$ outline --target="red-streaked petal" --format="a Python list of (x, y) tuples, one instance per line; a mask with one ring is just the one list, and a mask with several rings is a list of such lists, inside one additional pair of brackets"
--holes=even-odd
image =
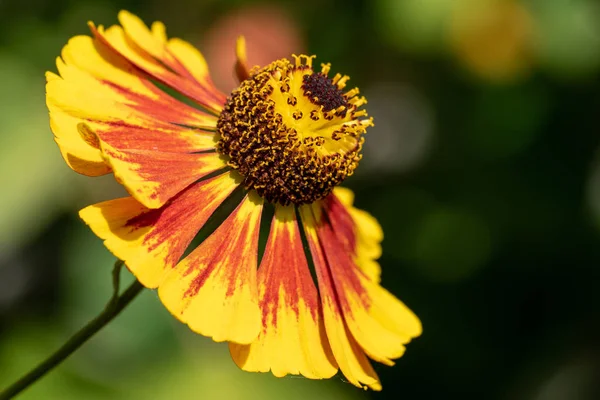
[(100, 140), (99, 143), (104, 142), (112, 147), (135, 151), (155, 151), (169, 153), (197, 153), (203, 151), (213, 150), (216, 142), (215, 136), (184, 129), (171, 125), (163, 126), (159, 124), (135, 125), (129, 124), (125, 121), (121, 122), (106, 122), (106, 123), (90, 121), (86, 124)]
[(271, 370), (275, 376), (280, 377), (290, 374), (299, 374), (312, 379), (329, 378), (337, 372), (337, 365), (333, 359), (325, 334), (317, 291), (312, 280), (306, 259), (293, 207), (277, 206), (271, 227), (270, 235), (258, 273), (259, 303), (262, 313), (262, 328), (258, 339), (249, 345), (230, 344), (230, 351), (234, 360), (239, 367), (247, 371), (264, 372)]
[(393, 366), (393, 359), (401, 357), (405, 350), (404, 345), (421, 334), (422, 329), (420, 321), (405, 305), (384, 289), (366, 276), (362, 270), (357, 267), (346, 245), (338, 236), (331, 221), (339, 217), (334, 215), (335, 209), (327, 208), (317, 203), (311, 206), (314, 219), (316, 236), (320, 244), (334, 287), (336, 298), (347, 326), (353, 337), (360, 346), (372, 359)]
[(95, 27), (90, 23), (90, 27), (95, 36), (115, 50), (130, 62), (156, 79), (194, 100), (206, 108), (218, 113), (221, 109), (226, 99), (225, 95), (216, 89), (210, 78), (207, 66), (202, 55), (194, 47), (179, 39), (172, 39), (167, 42), (163, 24), (153, 24), (153, 31), (149, 30), (145, 24), (137, 17), (125, 11), (120, 11), (119, 20), (124, 27), (113, 26), (104, 31), (102, 26)]
[(354, 194), (349, 188), (337, 187), (323, 202), (323, 207), (330, 216), (330, 221), (338, 238), (352, 255), (355, 263), (365, 274), (368, 278), (378, 283), (381, 278), (381, 269), (379, 264), (376, 260), (381, 256), (382, 249), (380, 244), (383, 239), (383, 231), (375, 218), (368, 213), (353, 206)]
[(116, 148), (102, 141), (101, 146), (103, 154), (114, 171), (116, 179), (125, 186), (129, 193), (142, 204), (150, 208), (158, 208), (162, 206), (170, 199), (194, 182), (201, 178), (226, 166), (225, 162), (218, 153), (178, 153), (155, 150), (130, 150), (126, 147)]
[(303, 224), (316, 272), (324, 317), (324, 322), (328, 339), (335, 359), (340, 369), (349, 382), (358, 387), (366, 386), (374, 390), (381, 390), (381, 385), (378, 377), (364, 353), (348, 330), (341, 307), (336, 298), (337, 294), (325, 256), (322, 250), (317, 231), (317, 223), (310, 206), (301, 206), (300, 210)]
[(68, 44), (63, 47), (61, 54), (62, 59), (66, 65), (75, 67), (85, 72), (108, 88), (113, 90), (114, 99), (136, 110), (146, 114), (160, 121), (195, 127), (216, 127), (216, 117), (199, 110), (173, 98), (153, 84), (144, 73), (134, 66), (113, 50), (99, 40), (88, 36), (77, 36), (69, 40)]
[[(141, 112), (134, 107), (110, 85), (105, 84), (86, 72), (73, 65), (66, 64), (59, 57), (56, 64), (61, 77), (55, 76), (47, 82), (47, 102), (49, 106), (55, 107), (87, 124), (99, 124), (106, 130), (112, 126), (130, 126), (162, 133), (163, 132), (183, 137), (190, 145), (189, 151), (213, 150), (216, 138), (214, 133), (196, 129), (192, 129), (174, 124), (170, 121), (161, 119), (160, 112), (156, 117), (151, 113)], [(174, 122), (183, 123), (192, 121), (179, 120)], [(100, 130), (98, 126), (92, 126)]]
[[(50, 114), (50, 125), (63, 156), (70, 167), (80, 173), (91, 176), (97, 176), (110, 172), (110, 166), (106, 164), (99, 149), (82, 140), (77, 126), (82, 123), (91, 124), (104, 124), (105, 130), (107, 124), (125, 124), (144, 127), (159, 131), (179, 130), (182, 136), (194, 137), (196, 145), (194, 152), (214, 147), (215, 134), (203, 133), (200, 129), (214, 130), (217, 118), (181, 102), (168, 95), (153, 84), (148, 78), (146, 74), (130, 63), (108, 46), (97, 39), (86, 36), (78, 36), (71, 39), (62, 51), (62, 59), (56, 60), (60, 76), (47, 72), (47, 103)], [(198, 128), (192, 130), (184, 127)]]
[(58, 65), (64, 80), (54, 80), (48, 83), (48, 97), (49, 107), (57, 107), (87, 121), (74, 126), (80, 133), (87, 132), (89, 136), (97, 136), (102, 156), (114, 172), (116, 177), (138, 201), (150, 208), (159, 208), (170, 198), (196, 180), (226, 165), (215, 153), (197, 154), (195, 152), (214, 148), (215, 138), (213, 134), (202, 133), (158, 121), (133, 110), (114, 100), (112, 92), (89, 76), (74, 67), (64, 65), (59, 61)]
[(90, 206), (80, 211), (80, 216), (90, 227), (96, 235), (103, 239), (106, 247), (118, 258), (124, 260), (127, 266), (143, 285), (150, 288), (156, 288), (162, 281), (164, 277), (177, 263), (192, 239), (220, 204), (238, 185), (231, 173), (226, 173), (214, 178), (192, 185), (159, 209), (149, 209), (130, 197), (112, 200)]
[(351, 254), (355, 255), (356, 249), (357, 236), (359, 230), (347, 209), (347, 205), (342, 203), (339, 197), (335, 195), (340, 193), (336, 191), (325, 198), (322, 202), (323, 209), (327, 214), (331, 214), (331, 222), (335, 229), (339, 240)]
[(172, 314), (189, 325), (191, 329), (216, 341), (229, 341), (239, 343), (250, 343), (255, 340), (260, 331), (261, 319), (257, 296), (257, 276), (258, 238), (263, 201), (259, 196), (251, 192), (221, 226), (198, 247), (175, 267), (159, 287), (159, 297)]
[[(103, 84), (89, 74), (72, 65), (66, 65), (60, 58), (56, 63), (62, 77), (53, 76), (47, 83), (47, 101), (54, 133), (66, 159), (70, 156), (87, 161), (93, 167), (81, 168), (80, 172), (91, 175), (107, 172), (112, 165), (113, 169), (125, 167), (118, 161), (123, 159), (122, 153), (142, 151), (150, 157), (154, 153), (190, 153), (213, 149), (216, 138), (214, 134), (193, 130), (158, 120), (151, 116), (132, 109), (120, 100), (113, 89)], [(143, 204), (152, 208), (160, 207), (167, 198), (158, 198), (154, 192), (144, 193), (137, 192), (135, 181), (128, 189)], [(139, 176), (130, 176), (120, 170), (115, 171), (118, 178), (128, 187), (128, 179), (138, 180)], [(181, 156), (187, 165), (198, 156), (188, 155)], [(208, 169), (204, 158), (194, 169)], [(139, 156), (136, 165), (129, 166), (124, 170), (139, 169), (141, 160)], [(185, 186), (172, 188), (173, 195), (192, 182), (188, 181)], [(173, 157), (173, 155), (160, 156), (157, 159)], [(100, 161), (107, 162), (103, 171)], [(97, 135), (98, 140), (88, 140)], [(108, 149), (103, 155), (104, 148)], [(211, 165), (219, 160), (214, 160)]]
[(226, 166), (225, 160), (216, 152), (194, 153), (212, 145), (213, 139), (176, 129), (151, 130), (151, 127), (130, 125), (123, 123), (104, 124), (98, 123), (90, 123), (79, 127), (83, 130), (90, 128), (90, 135), (96, 135), (105, 161), (111, 166), (118, 181), (123, 184), (134, 198), (149, 208), (158, 208), (190, 184), (203, 177)]

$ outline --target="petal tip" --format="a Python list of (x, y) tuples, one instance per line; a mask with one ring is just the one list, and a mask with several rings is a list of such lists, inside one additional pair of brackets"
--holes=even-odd
[(118, 16), (117, 17), (120, 22), (123, 23), (122, 19), (128, 19), (137, 18), (137, 16), (127, 10), (123, 9), (118, 12)]
[(239, 35), (236, 41), (236, 56), (235, 71), (238, 79), (240, 83), (249, 78), (250, 75), (247, 62), (246, 43), (244, 35)]

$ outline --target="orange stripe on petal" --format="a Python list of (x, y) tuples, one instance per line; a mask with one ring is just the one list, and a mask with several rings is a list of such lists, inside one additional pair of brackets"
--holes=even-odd
[(251, 193), (222, 224), (219, 228), (177, 266), (159, 287), (159, 297), (172, 314), (189, 325), (191, 329), (216, 341), (230, 341), (238, 343), (249, 343), (255, 340), (259, 333), (261, 317), (258, 305), (256, 276), (259, 228), (263, 202), (255, 193)]
[(392, 360), (401, 357), (405, 350), (404, 344), (408, 343), (412, 338), (421, 335), (421, 322), (405, 305), (376, 283), (371, 280), (358, 268), (349, 254), (345, 245), (340, 241), (331, 221), (339, 217), (330, 209), (322, 213), (322, 221), (316, 225), (316, 231), (321, 247), (324, 252), (339, 304), (350, 332), (359, 344), (372, 359), (393, 366)]
[[(185, 107), (177, 101), (170, 105), (164, 102), (155, 105), (137, 104), (126, 96), (128, 92), (124, 89), (120, 89), (112, 83), (98, 80), (88, 73), (75, 66), (66, 64), (59, 58), (56, 62), (61, 78), (49, 80), (46, 87), (48, 105), (56, 107), (74, 117), (80, 118), (84, 122), (123, 124), (142, 126), (151, 126), (152, 130), (167, 131), (177, 131), (190, 137), (198, 137), (201, 144), (206, 147), (206, 141), (215, 137), (213, 133), (195, 129), (184, 128), (174, 124), (184, 125), (188, 124), (193, 125), (194, 120), (177, 119), (177, 115), (172, 115), (173, 121), (168, 114), (168, 109), (179, 109), (179, 112), (185, 111)], [(213, 143), (206, 148), (215, 147)], [(196, 151), (203, 150), (197, 147)], [(142, 109), (137, 111), (136, 107)]]
[(230, 172), (216, 177), (193, 185), (159, 209), (149, 209), (130, 197), (112, 200), (90, 206), (80, 211), (80, 217), (88, 224), (95, 234), (101, 238), (108, 249), (120, 259), (124, 260), (127, 266), (143, 285), (150, 288), (157, 288), (165, 276), (177, 263), (192, 239), (220, 204), (238, 186)]
[[(214, 148), (216, 138), (214, 134), (203, 133), (164, 122), (130, 108), (115, 95), (115, 91), (94, 78), (89, 74), (73, 66), (64, 64), (59, 58), (56, 64), (63, 78), (53, 77), (47, 83), (47, 102), (50, 112), (51, 126), (63, 153), (86, 161), (97, 169), (102, 166), (103, 159), (100, 150), (90, 145), (80, 136), (78, 126), (84, 124), (97, 134), (99, 138), (115, 150), (141, 150), (153, 152), (184, 152), (191, 153)], [(138, 195), (134, 194), (144, 204), (151, 207), (156, 207), (156, 203), (148, 202)], [(77, 172), (90, 174), (91, 167)], [(107, 172), (109, 168), (108, 164), (101, 172)]]
[(346, 207), (335, 194), (331, 194), (321, 202), (324, 213), (330, 215), (330, 219), (335, 228), (336, 234), (340, 242), (344, 245), (346, 249), (354, 255), (356, 252), (357, 235), (359, 230), (356, 225), (351, 215)]
[(154, 85), (143, 72), (122, 57), (111, 48), (100, 41), (87, 36), (77, 36), (69, 40), (68, 44), (63, 49), (61, 55), (65, 64), (75, 67), (87, 73), (104, 85), (113, 90), (114, 98), (130, 107), (153, 117), (158, 120), (189, 126), (202, 127), (214, 127), (216, 123), (216, 117), (203, 112), (171, 97)]
[(93, 130), (102, 142), (106, 143), (115, 148), (142, 151), (154, 151), (174, 153), (194, 153), (214, 149), (216, 141), (215, 135), (200, 133), (176, 127), (178, 126), (148, 123), (144, 125), (138, 125), (130, 124), (125, 121), (117, 122), (99, 122), (91, 121), (87, 123)]
[(280, 377), (290, 374), (299, 374), (312, 379), (330, 378), (338, 371), (325, 334), (317, 292), (311, 277), (304, 253), (301, 239), (293, 207), (283, 207), (277, 206), (268, 241), (258, 274), (259, 302), (262, 313), (262, 330), (256, 341), (249, 345), (230, 344), (230, 351), (234, 360), (239, 367), (248, 371), (268, 372), (270, 369), (274, 375)]
[[(138, 112), (124, 104), (116, 95), (114, 90), (91, 76), (75, 67), (65, 64), (58, 58), (57, 66), (63, 79), (59, 77), (48, 81), (46, 87), (48, 108), (53, 107), (83, 122), (91, 125), (96, 130), (103, 131), (110, 131), (110, 128), (120, 129), (115, 135), (130, 134), (122, 128), (144, 130), (148, 132), (132, 132), (133, 139), (121, 138), (130, 142), (137, 140), (147, 140), (144, 136), (156, 137), (156, 134), (168, 133), (171, 141), (178, 140), (179, 150), (174, 151), (197, 151), (213, 149), (215, 144), (215, 135), (211, 133), (188, 129), (159, 120), (150, 115)], [(184, 144), (187, 148), (181, 148)]]
[(327, 212), (330, 216), (330, 221), (340, 241), (347, 247), (354, 258), (355, 263), (366, 275), (370, 279), (378, 283), (381, 278), (381, 269), (379, 264), (376, 260), (381, 256), (382, 251), (380, 242), (383, 240), (383, 231), (375, 218), (365, 211), (353, 207), (354, 195), (352, 191), (346, 188), (338, 187), (334, 189), (333, 194), (327, 197), (322, 203)]
[[(114, 49), (106, 39), (97, 34), (95, 38), (80, 36), (73, 37), (61, 52), (62, 58), (56, 61), (60, 76), (51, 73), (47, 73), (47, 103), (50, 113), (51, 127), (64, 158), (71, 168), (80, 173), (95, 176), (110, 172), (110, 166), (106, 164), (99, 149), (82, 142), (77, 127), (80, 123), (90, 124), (93, 130), (104, 130), (93, 124), (124, 124), (141, 127), (145, 126), (160, 131), (178, 129), (184, 134), (193, 135), (197, 138), (195, 142), (200, 143), (193, 151), (198, 151), (214, 147), (215, 134), (202, 134), (201, 130), (214, 130), (218, 118), (176, 100), (155, 86), (148, 74)], [(137, 26), (129, 29), (136, 33), (142, 32), (142, 41), (155, 43), (168, 54), (177, 53), (171, 59), (171, 69), (175, 68), (179, 73), (171, 73), (185, 89), (201, 91), (216, 104), (214, 111), (219, 109), (226, 98), (212, 86), (204, 60), (192, 46), (176, 39), (167, 42), (163, 24), (155, 23), (150, 32), (140, 20)], [(155, 60), (126, 36), (121, 27), (115, 26), (107, 36), (121, 38), (126, 48), (129, 44), (141, 52), (138, 56), (155, 64), (159, 71), (167, 71), (163, 60)], [(129, 27), (135, 17), (124, 14)], [(193, 77), (207, 77), (201, 85)], [(190, 73), (185, 66), (197, 69)], [(194, 131), (184, 127), (194, 127)]]
[(317, 232), (317, 223), (311, 206), (302, 206), (300, 210), (307, 239), (316, 271), (323, 310), (326, 333), (335, 359), (345, 377), (353, 384), (358, 387), (366, 386), (374, 390), (381, 390), (381, 385), (378, 377), (364, 353), (348, 330), (340, 305), (336, 298), (336, 291), (326, 259), (320, 244)]
[(172, 68), (179, 70), (181, 74), (191, 79), (194, 79), (211, 92), (217, 102), (222, 106), (225, 101), (225, 96), (216, 89), (210, 77), (208, 66), (202, 54), (192, 45), (186, 41), (178, 38), (171, 38), (167, 43), (167, 48), (168, 54), (176, 61), (171, 64)]
[(103, 154), (114, 171), (116, 179), (125, 186), (129, 193), (137, 200), (149, 208), (159, 208), (192, 183), (201, 178), (226, 166), (220, 155), (216, 153), (202, 153), (198, 154), (190, 153), (163, 152), (158, 150), (130, 150), (126, 147), (118, 149), (107, 143), (101, 142)]
[[(218, 113), (221, 109), (226, 99), (225, 95), (216, 89), (209, 76), (205, 61), (201, 54), (186, 42), (185, 49), (180, 44), (185, 43), (177, 38), (177, 42), (167, 41), (164, 32), (164, 26), (155, 29), (152, 33), (139, 18), (125, 11), (121, 11), (118, 16), (123, 28), (114, 25), (105, 31), (101, 25), (97, 28), (90, 24), (90, 28), (96, 37), (112, 48), (133, 64), (153, 77), (199, 103), (203, 106)], [(192, 73), (188, 68), (196, 69)]]

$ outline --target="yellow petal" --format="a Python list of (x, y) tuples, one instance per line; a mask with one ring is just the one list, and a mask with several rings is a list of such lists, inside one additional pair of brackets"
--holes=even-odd
[(263, 372), (272, 371), (273, 375), (280, 377), (290, 374), (300, 374), (308, 378), (317, 379), (329, 378), (337, 372), (337, 367), (326, 339), (317, 292), (311, 277), (304, 253), (301, 239), (293, 207), (282, 207), (278, 206), (273, 219), (269, 238), (258, 274), (259, 302), (262, 314), (262, 330), (257, 340), (248, 345), (230, 344), (230, 351), (236, 364), (246, 371)]
[(235, 70), (238, 80), (240, 83), (250, 77), (250, 74), (247, 61), (246, 49), (246, 45), (245, 38), (241, 36), (237, 38), (236, 47), (236, 59)]
[(80, 211), (80, 216), (90, 227), (97, 236), (104, 240), (105, 246), (118, 258), (124, 260), (127, 266), (143, 285), (150, 288), (156, 288), (177, 263), (192, 239), (219, 205), (238, 186), (230, 172), (216, 177), (193, 185), (160, 209), (149, 209), (131, 197), (112, 200), (87, 207)]
[(130, 150), (126, 145), (119, 148), (102, 141), (102, 152), (114, 171), (116, 179), (125, 186), (129, 193), (137, 200), (149, 208), (159, 208), (185, 188), (197, 180), (226, 166), (225, 162), (218, 153), (181, 153), (156, 150)]
[(166, 43), (160, 35), (156, 35), (152, 33), (140, 18), (122, 9), (117, 16), (127, 36), (133, 40), (135, 44), (155, 58), (162, 59), (166, 57), (165, 46)]
[[(48, 102), (48, 106), (50, 118), (50, 126), (63, 157), (67, 164), (76, 172), (89, 176), (98, 176), (103, 175), (111, 171), (110, 167), (105, 163), (99, 148), (94, 147), (82, 140), (77, 124), (82, 120), (68, 114), (61, 109)], [(61, 80), (62, 79), (55, 75), (48, 78), (48, 82)]]
[(257, 296), (257, 279), (256, 274), (258, 251), (258, 237), (262, 207), (262, 199), (252, 192), (213, 234), (173, 269), (159, 287), (159, 297), (172, 314), (189, 325), (191, 329), (216, 341), (229, 341), (239, 343), (250, 343), (255, 340), (260, 331), (261, 319)]
[(113, 26), (104, 31), (103, 27), (90, 26), (94, 35), (104, 42), (130, 62), (159, 81), (178, 91), (208, 109), (219, 113), (227, 97), (213, 85), (208, 73), (208, 69), (202, 55), (189, 44), (181, 40), (166, 40), (163, 24), (153, 24), (152, 31), (137, 17), (123, 10), (118, 16), (123, 27)]
[(104, 84), (79, 68), (64, 63), (61, 59), (57, 59), (57, 67), (62, 78), (48, 82), (46, 87), (47, 93), (47, 102), (49, 107), (55, 107), (74, 117), (79, 118), (83, 121), (91, 120), (116, 123), (126, 121), (132, 124), (143, 124), (153, 120), (152, 116), (137, 112), (125, 104), (123, 97), (119, 97), (111, 87)]
[(208, 65), (203, 56), (193, 45), (179, 38), (171, 38), (167, 44), (167, 48), (172, 55), (182, 64), (186, 71), (187, 71), (199, 82), (206, 85), (212, 85), (212, 81), (210, 78)]
[(145, 78), (141, 78), (140, 71), (100, 40), (79, 36), (72, 39), (63, 50), (63, 59), (56, 60), (60, 76), (49, 74), (47, 86), (47, 102), (50, 112), (51, 126), (62, 153), (69, 165), (77, 171), (89, 175), (99, 175), (113, 170), (116, 177), (138, 201), (151, 208), (158, 208), (192, 182), (224, 166), (224, 162), (214, 155), (199, 155), (198, 152), (213, 149), (216, 142), (215, 134), (185, 127), (185, 125), (214, 124), (216, 119), (198, 111), (164, 94)]
[(63, 49), (61, 55), (64, 63), (85, 72), (98, 81), (107, 89), (112, 89), (111, 95), (116, 101), (126, 104), (131, 108), (145, 113), (162, 121), (197, 127), (207, 127), (216, 125), (216, 117), (212, 116), (175, 99), (159, 89), (151, 82), (133, 65), (98, 39), (94, 39), (88, 36), (77, 36), (69, 40), (68, 44)]
[(411, 339), (420, 335), (422, 330), (420, 321), (410, 309), (384, 289), (371, 281), (359, 275), (358, 280), (364, 289), (362, 293), (352, 286), (345, 286), (341, 282), (336, 288), (338, 293), (344, 291), (342, 304), (345, 304), (344, 317), (351, 333), (363, 350), (374, 360), (389, 365), (394, 365), (393, 360), (402, 356), (405, 351), (405, 344), (409, 343)]
[[(324, 201), (324, 207), (328, 209), (333, 214), (330, 219), (336, 231), (348, 231), (352, 237), (348, 240), (356, 264), (372, 281), (379, 282), (381, 278), (381, 269), (379, 264), (376, 260), (380, 257), (382, 252), (381, 243), (383, 239), (383, 230), (375, 218), (367, 212), (359, 209), (353, 206), (354, 194), (349, 188), (337, 187), (333, 190), (333, 195)], [(336, 207), (335, 199), (339, 200), (339, 202), (343, 207)], [(349, 225), (345, 227), (342, 225)]]
[(367, 387), (373, 390), (381, 390), (381, 385), (378, 377), (369, 362), (364, 352), (356, 342), (346, 325), (341, 307), (336, 298), (337, 294), (328, 267), (327, 260), (320, 245), (317, 229), (318, 224), (311, 206), (302, 206), (300, 210), (307, 239), (309, 245), (317, 276), (327, 336), (335, 359), (340, 369), (349, 382), (358, 387)]
[(412, 338), (421, 334), (421, 324), (418, 318), (403, 304), (366, 276), (360, 269), (356, 268), (355, 262), (347, 251), (347, 246), (341, 242), (333, 224), (329, 223), (334, 219), (329, 209), (322, 222), (317, 224), (316, 231), (321, 248), (325, 256), (327, 269), (330, 274), (335, 289), (336, 297), (344, 316), (347, 325), (354, 338), (357, 342), (372, 359), (388, 365), (394, 365), (392, 360), (402, 356), (405, 350), (405, 346)]

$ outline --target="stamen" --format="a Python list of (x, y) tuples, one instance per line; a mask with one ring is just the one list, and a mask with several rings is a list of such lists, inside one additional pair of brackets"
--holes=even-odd
[(359, 94), (359, 89), (355, 87), (347, 92), (346, 91), (345, 97), (349, 99)]
[(346, 82), (350, 79), (349, 76), (345, 75), (337, 82), (337, 86), (339, 90), (343, 89), (346, 85)]
[(359, 97), (357, 98), (355, 97), (351, 99), (350, 98), (349, 103), (353, 105), (357, 108), (365, 104), (367, 104), (367, 101), (365, 97)]

